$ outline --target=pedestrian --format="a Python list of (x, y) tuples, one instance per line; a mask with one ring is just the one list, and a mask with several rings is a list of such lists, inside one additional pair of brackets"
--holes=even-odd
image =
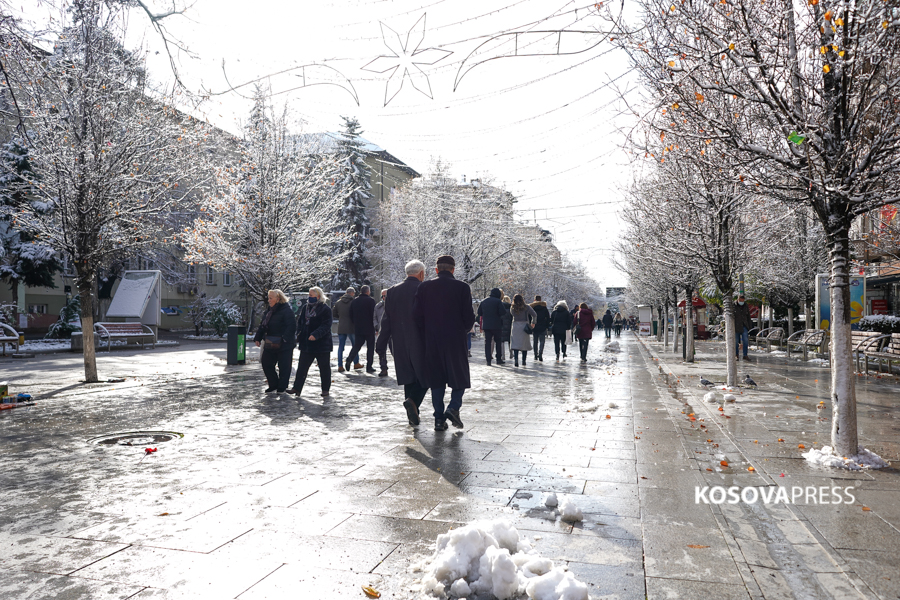
[(481, 319), (481, 327), (485, 337), (485, 349), (487, 366), (490, 366), (492, 361), (492, 344), (496, 346), (496, 360), (498, 365), (505, 364), (502, 355), (502, 348), (501, 333), (503, 325), (503, 316), (510, 313), (504, 306), (501, 298), (502, 294), (500, 288), (493, 288), (489, 296), (480, 303), (477, 314)]
[(613, 320), (613, 324), (615, 335), (616, 337), (620, 337), (623, 325), (624, 320), (621, 313), (617, 312)]
[(536, 313), (532, 307), (526, 304), (521, 294), (516, 294), (513, 299), (512, 307), (510, 312), (513, 318), (512, 331), (510, 346), (513, 353), (515, 366), (519, 366), (519, 352), (522, 352), (522, 367), (526, 366), (527, 356), (527, 352), (532, 348), (530, 331), (533, 331), (533, 325), (537, 317)]
[(508, 296), (504, 295), (502, 299), (503, 306), (506, 311), (502, 318), (502, 325), (500, 339), (500, 347), (501, 345), (500, 355), (504, 361), (510, 358), (509, 347), (511, 340), (511, 335), (513, 318), (510, 312), (512, 304), (512, 300)]
[(543, 362), (542, 357), (546, 339), (547, 332), (550, 326), (550, 319), (551, 315), (546, 302), (542, 300), (541, 296), (535, 295), (535, 301), (530, 304), (531, 308), (535, 311), (536, 317), (532, 333), (533, 341), (533, 350), (536, 360)]
[(610, 339), (614, 319), (609, 309), (607, 309), (604, 314), (601, 320), (605, 331), (605, 335), (606, 339)]
[[(464, 426), (459, 414), (465, 389), (471, 387), (465, 339), (475, 320), (469, 285), (454, 278), (455, 260), (449, 255), (438, 257), (436, 269), (438, 278), (421, 283), (416, 292), (414, 307), (414, 319), (424, 340), (425, 352), (425, 379), (431, 390), (436, 431), (446, 431), (448, 419), (457, 429)], [(451, 400), (445, 411), (444, 397), (448, 385), (451, 389)]]
[(581, 357), (581, 362), (586, 362), (589, 342), (592, 338), (592, 333), (594, 325), (594, 321), (593, 314), (586, 303), (581, 303), (574, 322), (575, 335), (578, 338)]
[(370, 288), (367, 284), (360, 287), (360, 295), (350, 303), (349, 314), (354, 327), (355, 340), (345, 366), (346, 371), (350, 369), (351, 357), (358, 356), (358, 352), (365, 343), (367, 356), (366, 373), (376, 373), (373, 367), (375, 346), (375, 337), (374, 314), (376, 303), (370, 295)]
[(748, 360), (749, 338), (749, 329), (752, 328), (752, 322), (748, 305), (746, 303), (745, 295), (740, 294), (734, 306), (734, 322), (736, 337), (735, 355), (738, 357), (741, 343), (743, 343), (743, 359)]
[(267, 298), (269, 306), (257, 331), (254, 340), (257, 347), (263, 346), (260, 360), (268, 385), (266, 393), (276, 392), (281, 393), (286, 391), (290, 380), (292, 357), (295, 341), (296, 322), (286, 296), (280, 289), (268, 290)]
[(554, 341), (554, 346), (557, 362), (560, 358), (560, 350), (562, 353), (562, 357), (566, 358), (566, 334), (572, 327), (572, 317), (569, 311), (567, 304), (564, 300), (560, 300), (555, 306), (551, 316), (551, 330)]
[[(352, 287), (348, 287), (345, 294), (334, 303), (333, 312), (333, 316), (338, 319), (338, 350), (337, 354), (338, 372), (344, 372), (343, 354), (346, 342), (349, 338), (351, 348), (355, 342), (354, 327), (350, 315), (350, 306), (356, 294), (356, 290)], [(351, 353), (349, 356), (350, 362), (355, 363), (354, 368), (358, 369), (362, 368), (357, 355)]]
[(300, 396), (311, 365), (315, 360), (319, 371), (321, 387), (321, 396), (328, 397), (331, 384), (331, 373), (330, 356), (333, 349), (333, 344), (331, 328), (333, 320), (332, 310), (326, 305), (324, 291), (318, 287), (312, 287), (306, 300), (300, 305), (297, 318), (297, 344), (300, 352), (294, 384), (289, 393)]
[(428, 389), (425, 378), (425, 349), (421, 333), (413, 320), (413, 307), (416, 293), (425, 276), (425, 266), (420, 260), (412, 260), (405, 267), (406, 279), (386, 291), (384, 312), (381, 321), (381, 332), (375, 347), (380, 356), (386, 353), (387, 346), (391, 343), (397, 384), (404, 386), (404, 405), (410, 426), (420, 425), (419, 410)]
[[(378, 346), (377, 339), (380, 335), (381, 329), (381, 323), (385, 309), (385, 301), (387, 290), (382, 288), (380, 301), (376, 305), (374, 311), (374, 323), (376, 338), (376, 353), (379, 359), (380, 370), (378, 374), (380, 378), (388, 376), (387, 349), (383, 352), (378, 352)], [(393, 352), (392, 344), (389, 342), (387, 348)]]

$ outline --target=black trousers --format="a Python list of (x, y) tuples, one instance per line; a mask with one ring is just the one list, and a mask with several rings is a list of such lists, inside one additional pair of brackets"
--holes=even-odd
[(579, 339), (579, 346), (581, 357), (582, 359), (586, 359), (587, 355), (588, 347), (590, 340), (588, 339)]
[(298, 361), (297, 370), (293, 389), (299, 393), (302, 389), (305, 383), (308, 373), (313, 361), (317, 362), (321, 383), (322, 392), (329, 392), (332, 378), (331, 376), (330, 351), (316, 353), (312, 353), (301, 351)]
[(553, 336), (555, 353), (558, 357), (562, 352), (562, 356), (566, 356), (566, 333), (558, 334), (554, 333)]
[(349, 356), (356, 356), (364, 343), (366, 346), (366, 353), (367, 361), (366, 366), (369, 370), (373, 368), (375, 349), (375, 334), (374, 332), (367, 334), (355, 333), (355, 340)]
[(417, 407), (420, 407), (429, 388), (423, 386), (417, 382), (409, 384), (404, 384), (404, 399), (412, 399)]
[(496, 360), (499, 362), (502, 358), (502, 351), (501, 330), (493, 329), (484, 329), (485, 339), (485, 346), (486, 358), (489, 362), (492, 358), (491, 351), (492, 339), (496, 346)]
[(605, 334), (605, 336), (608, 340), (611, 336), (611, 326), (604, 326)]
[(286, 390), (290, 380), (293, 347), (283, 347), (279, 351), (263, 350), (260, 360), (269, 388), (274, 388), (280, 391)]
[(541, 357), (544, 349), (546, 338), (546, 331), (539, 333), (535, 332), (532, 334), (533, 338), (533, 349), (535, 357)]

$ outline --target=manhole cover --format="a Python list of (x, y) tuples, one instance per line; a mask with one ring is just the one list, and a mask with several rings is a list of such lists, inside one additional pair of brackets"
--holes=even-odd
[(115, 445), (130, 446), (142, 446), (162, 443), (184, 437), (182, 433), (162, 431), (137, 431), (113, 434), (109, 434), (90, 439), (88, 443), (111, 446)]

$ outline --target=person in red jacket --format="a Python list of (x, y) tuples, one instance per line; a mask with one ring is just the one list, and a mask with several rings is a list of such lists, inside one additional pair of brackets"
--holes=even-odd
[(591, 339), (595, 321), (594, 322), (593, 314), (586, 303), (581, 303), (580, 310), (576, 313), (574, 326), (575, 330), (575, 335), (578, 339), (582, 362), (586, 362), (589, 342)]

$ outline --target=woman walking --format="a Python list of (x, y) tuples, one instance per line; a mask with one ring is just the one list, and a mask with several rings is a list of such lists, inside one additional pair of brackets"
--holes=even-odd
[(501, 318), (502, 325), (500, 339), (501, 344), (500, 355), (504, 361), (510, 358), (506, 355), (507, 347), (511, 340), (511, 331), (513, 322), (513, 318), (510, 312), (512, 302), (508, 296), (504, 295), (502, 299), (502, 304), (506, 311)]
[(313, 361), (317, 362), (321, 383), (321, 396), (325, 397), (329, 396), (331, 381), (330, 357), (333, 347), (331, 328), (333, 317), (332, 311), (324, 301), (325, 297), (322, 289), (318, 287), (309, 288), (309, 298), (300, 305), (297, 323), (297, 340), (300, 353), (295, 380), (292, 388), (288, 393), (300, 395)]
[(582, 362), (586, 362), (589, 342), (592, 338), (592, 333), (594, 326), (594, 319), (593, 314), (586, 303), (580, 303), (580, 309), (576, 315), (574, 327), (576, 335), (579, 341), (579, 346)]
[(279, 289), (269, 290), (267, 297), (269, 308), (265, 314), (254, 338), (257, 347), (263, 346), (260, 360), (268, 385), (265, 393), (278, 392), (285, 392), (288, 385), (291, 371), (292, 354), (295, 343), (296, 323), (286, 295)]
[(555, 306), (551, 316), (551, 332), (553, 336), (556, 361), (558, 362), (560, 358), (560, 351), (562, 351), (562, 357), (566, 358), (566, 333), (572, 328), (572, 318), (566, 302), (561, 299)]
[(522, 351), (522, 367), (526, 365), (527, 354), (529, 349), (531, 349), (531, 337), (530, 332), (526, 332), (526, 328), (534, 324), (537, 318), (536, 313), (532, 307), (525, 304), (524, 300), (521, 294), (516, 294), (513, 299), (513, 303), (510, 311), (512, 316), (511, 347), (514, 357), (514, 365), (518, 366), (519, 351)]
[(617, 312), (614, 318), (613, 323), (615, 336), (619, 337), (621, 333), (624, 320), (621, 313)]

